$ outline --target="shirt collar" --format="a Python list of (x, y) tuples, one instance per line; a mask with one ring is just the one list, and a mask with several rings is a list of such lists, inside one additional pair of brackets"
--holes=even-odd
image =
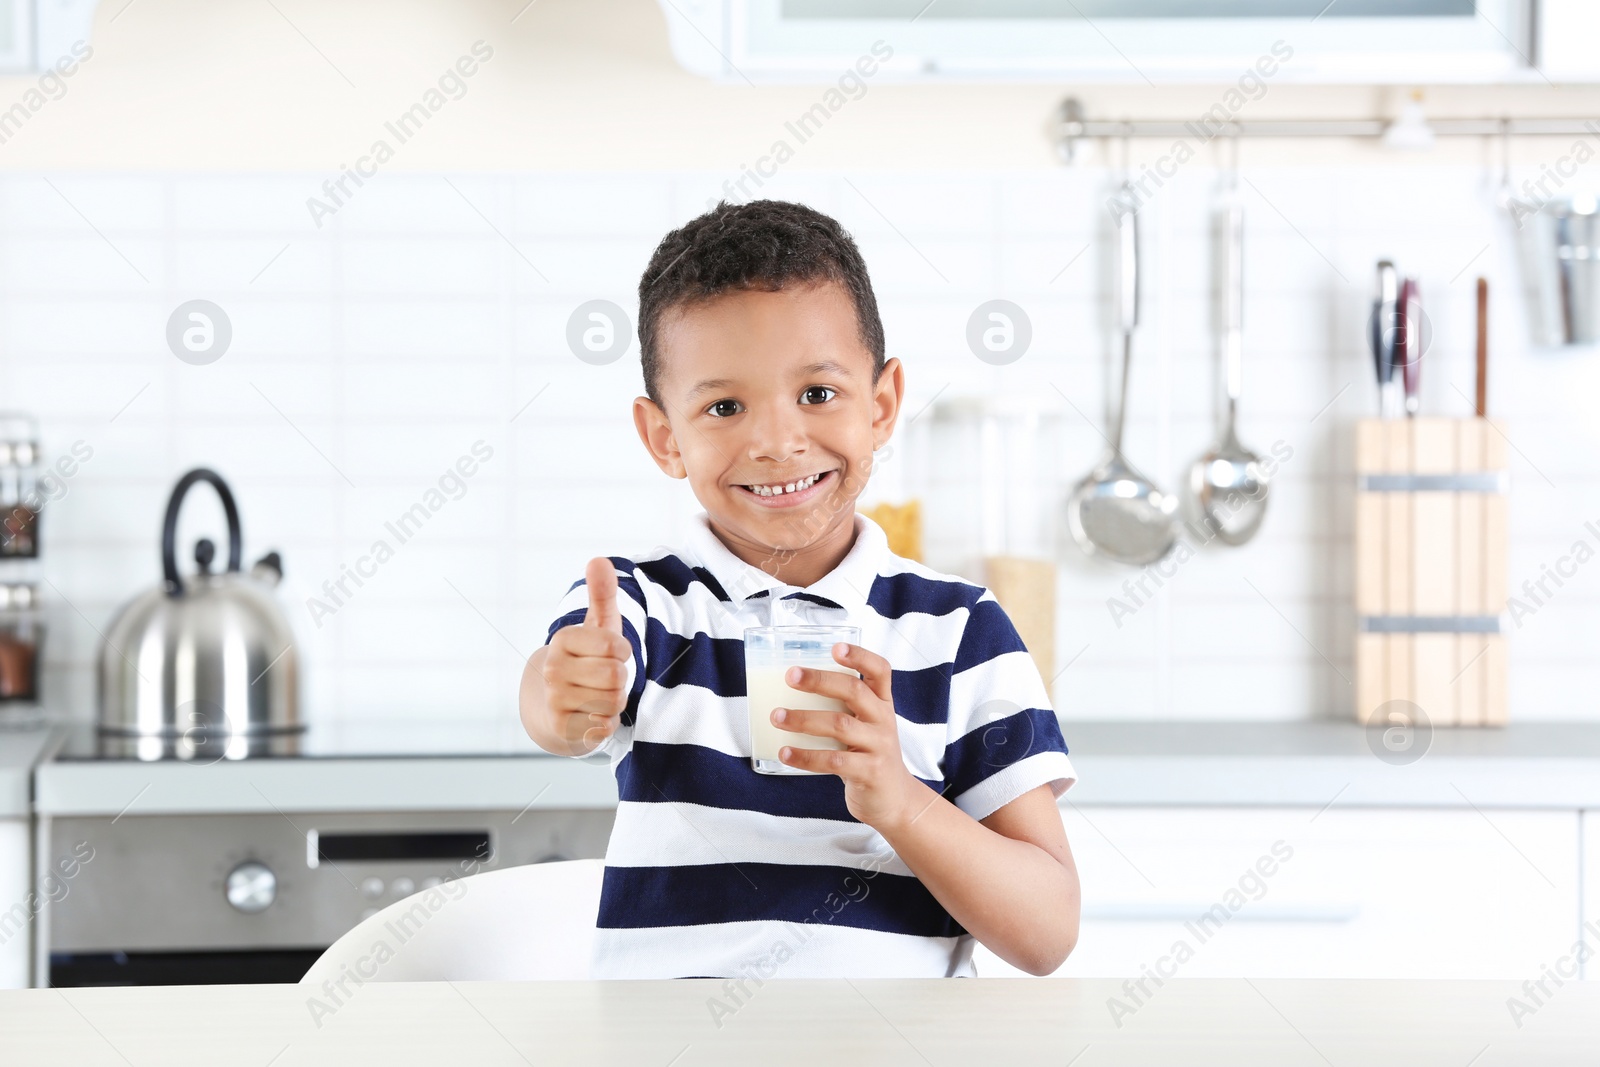
[(835, 568), (811, 585), (803, 588), (785, 584), (766, 572), (739, 559), (712, 533), (707, 515), (702, 511), (690, 525), (689, 546), (701, 565), (707, 569), (735, 603), (763, 595), (780, 598), (804, 594), (806, 598), (820, 598), (841, 606), (853, 617), (864, 610), (873, 583), (887, 561), (889, 554), (886, 535), (879, 525), (859, 512), (854, 515), (854, 541), (850, 550)]

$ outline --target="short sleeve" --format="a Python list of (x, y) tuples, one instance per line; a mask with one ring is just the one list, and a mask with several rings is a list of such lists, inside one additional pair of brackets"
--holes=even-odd
[[(646, 679), (646, 654), (642, 636), (647, 630), (647, 602), (633, 562), (624, 557), (609, 557), (616, 571), (619, 589), (618, 604), (624, 635), (632, 648), (627, 681), (628, 698), (620, 717), (618, 729), (595, 749), (593, 754), (607, 755), (614, 764), (631, 746), (632, 735)], [(546, 646), (558, 631), (567, 626), (581, 624), (587, 613), (588, 595), (585, 580), (580, 579), (571, 586), (558, 605), (558, 615), (547, 631)]]
[(947, 733), (944, 759), (945, 797), (972, 817), (981, 820), (1039, 785), (1048, 785), (1058, 799), (1077, 779), (1043, 679), (1014, 626), (992, 594), (985, 590), (969, 611), (952, 665)]

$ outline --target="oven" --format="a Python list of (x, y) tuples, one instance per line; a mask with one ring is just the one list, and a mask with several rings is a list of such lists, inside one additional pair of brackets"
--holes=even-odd
[(379, 812), (265, 812), (40, 816), (36, 837), (36, 870), (50, 873), (55, 889), (37, 919), (33, 984), (65, 986), (295, 982), (327, 946), (360, 921), (397, 900), (450, 879), (500, 867), (565, 859), (603, 857), (615, 814), (612, 810), (531, 808), (517, 811)]

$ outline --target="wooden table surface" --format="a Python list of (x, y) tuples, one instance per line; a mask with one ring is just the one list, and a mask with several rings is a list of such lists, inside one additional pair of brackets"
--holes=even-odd
[[(788, 980), (746, 985), (746, 998), (712, 980), (518, 983), (375, 983), (355, 988), (338, 1003), (316, 990), (289, 985), (110, 988), (0, 992), (0, 1064), (135, 1067), (197, 1064), (242, 1067), (571, 1064), (664, 1067), (853, 1064), (970, 1067), (1228, 1064), (1451, 1067), (1600, 1063), (1600, 983), (1568, 982), (1536, 1006), (1517, 983), (1491, 981), (1171, 979), (1136, 1006), (1117, 979), (993, 979), (933, 980)], [(1521, 997), (1533, 1012), (1515, 1019), (1507, 1004)], [(1112, 997), (1134, 1010), (1113, 1018)]]

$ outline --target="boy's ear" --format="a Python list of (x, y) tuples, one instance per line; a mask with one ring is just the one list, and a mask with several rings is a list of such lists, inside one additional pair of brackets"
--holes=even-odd
[(667, 416), (656, 403), (647, 397), (640, 396), (635, 399), (633, 407), (634, 422), (640, 438), (660, 469), (670, 477), (681, 479), (686, 477), (686, 470)]
[(874, 385), (872, 433), (875, 451), (884, 447), (892, 436), (902, 405), (905, 387), (903, 365), (898, 358), (889, 358)]

